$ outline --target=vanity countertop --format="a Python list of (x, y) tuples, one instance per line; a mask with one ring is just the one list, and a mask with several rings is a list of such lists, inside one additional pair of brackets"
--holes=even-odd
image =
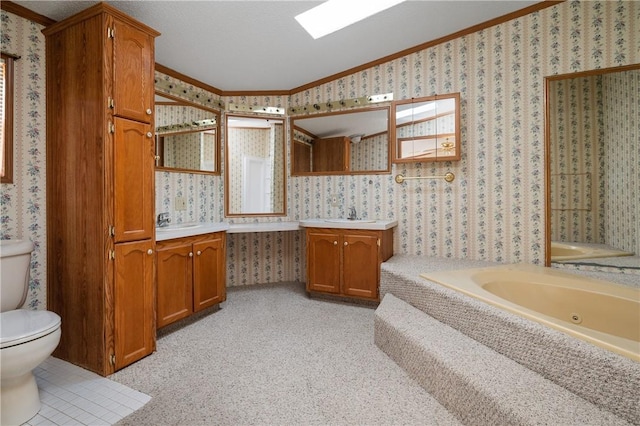
[(291, 221), (287, 222), (272, 222), (250, 223), (238, 223), (229, 225), (228, 233), (239, 233), (262, 232), (294, 231), (299, 230), (299, 223), (296, 221)]
[(373, 230), (385, 230), (396, 227), (399, 223), (395, 220), (359, 220), (337, 219), (308, 219), (299, 221), (301, 227), (327, 228), (340, 229), (350, 229)]
[(156, 228), (156, 241), (161, 241), (210, 233), (221, 232), (226, 232), (230, 226), (227, 222), (200, 222), (198, 223), (187, 223), (175, 224), (160, 228)]

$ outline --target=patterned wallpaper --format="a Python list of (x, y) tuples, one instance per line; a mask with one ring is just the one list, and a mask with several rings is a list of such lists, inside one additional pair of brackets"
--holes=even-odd
[(640, 69), (623, 73), (616, 73), (603, 76), (603, 90), (605, 110), (604, 121), (605, 135), (609, 135), (605, 143), (605, 167), (606, 171), (604, 188), (605, 198), (605, 212), (604, 239), (607, 244), (640, 255), (640, 86)]
[(378, 170), (384, 170), (387, 168), (389, 156), (388, 143), (388, 133), (385, 133), (362, 138), (360, 142), (351, 144), (350, 166), (350, 170), (355, 171)]
[(1, 10), (1, 50), (22, 57), (14, 63), (15, 80), (13, 184), (0, 184), (0, 238), (5, 239), (29, 239), (36, 245), (31, 260), (29, 289), (25, 307), (36, 309), (44, 309), (46, 304), (46, 138), (45, 39), (41, 32), (42, 26)]
[(604, 244), (604, 148), (602, 88), (602, 76), (552, 81), (549, 88), (549, 107), (552, 112), (550, 125), (551, 153), (550, 157), (551, 175), (551, 234), (554, 241)]
[[(509, 262), (543, 263), (544, 256), (544, 76), (640, 63), (640, 2), (616, 1), (571, 1), (441, 44), (290, 96), (241, 96), (224, 98), (226, 103), (286, 107), (393, 91), (395, 100), (454, 92), (461, 92), (461, 160), (457, 162), (403, 164), (394, 166), (391, 175), (300, 177), (287, 178), (287, 217), (235, 218), (231, 222), (296, 220), (316, 216), (344, 216), (352, 204), (364, 218), (396, 219), (399, 223), (394, 239), (395, 252), (403, 253)], [(45, 140), (44, 41), (40, 26), (2, 11), (2, 47), (24, 57), (18, 67), (16, 173), (19, 183), (1, 186), (1, 232), (3, 237), (29, 237), (39, 244), (33, 267), (29, 304), (36, 309), (45, 305)], [(304, 280), (303, 242), (299, 232), (230, 235), (228, 248), (229, 286), (284, 280)], [(174, 173), (156, 172), (157, 211), (171, 211), (174, 221), (223, 220), (223, 177)], [(412, 176), (439, 174), (453, 170), (457, 179), (449, 185), (443, 181), (409, 181), (399, 185), (392, 179), (397, 172)], [(186, 196), (189, 205), (187, 212), (173, 212), (171, 206), (174, 195)], [(340, 207), (330, 207), (330, 195), (339, 195)]]

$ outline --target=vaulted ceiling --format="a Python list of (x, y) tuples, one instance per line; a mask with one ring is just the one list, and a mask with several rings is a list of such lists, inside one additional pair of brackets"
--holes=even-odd
[[(293, 18), (298, 14), (322, 2), (306, 0), (291, 1), (247, 0), (221, 1), (167, 1), (139, 0), (134, 1), (110, 1), (106, 2), (162, 33), (156, 40), (156, 62), (167, 67), (224, 91), (287, 91), (444, 37), (531, 6), (540, 2), (521, 0), (490, 1), (484, 0), (462, 1), (410, 0), (316, 41)], [(57, 21), (61, 20), (98, 2), (95, 1), (30, 1), (13, 1), (35, 12)]]

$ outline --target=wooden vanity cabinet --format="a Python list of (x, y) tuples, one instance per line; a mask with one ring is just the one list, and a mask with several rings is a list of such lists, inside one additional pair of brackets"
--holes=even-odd
[(380, 263), (393, 256), (393, 230), (365, 230), (322, 228), (307, 228), (306, 236), (307, 240), (307, 292), (313, 292), (324, 293), (362, 299), (379, 300)]
[(62, 320), (61, 340), (53, 355), (105, 376), (151, 353), (155, 348), (154, 250), (155, 246), (154, 213), (154, 154), (153, 131), (154, 91), (154, 41), (159, 33), (103, 2), (44, 29), (46, 39), (47, 165), (47, 308), (59, 314)]
[(156, 257), (157, 295), (157, 329), (187, 317), (194, 313), (222, 302), (226, 300), (226, 263), (226, 236), (223, 232), (187, 237), (157, 242)]

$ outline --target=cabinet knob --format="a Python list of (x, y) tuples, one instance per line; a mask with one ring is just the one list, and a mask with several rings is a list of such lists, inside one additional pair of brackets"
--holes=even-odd
[(160, 160), (160, 156), (159, 155), (155, 155), (154, 158), (155, 161), (159, 161)]
[(148, 255), (152, 255), (153, 254), (153, 250), (152, 249), (148, 249), (147, 253)]
[(349, 245), (347, 244), (349, 243), (345, 241), (343, 244), (345, 246)]
[(197, 251), (196, 255), (197, 254), (199, 256), (200, 256), (202, 252), (201, 251)]
[(189, 252), (189, 257), (193, 257), (193, 252)]
[(334, 245), (337, 245), (338, 244), (337, 241), (334, 241)]
[(150, 108), (146, 110), (147, 115), (151, 115), (152, 114), (152, 110)]
[(147, 134), (146, 134), (148, 138), (151, 138), (152, 137), (152, 133), (151, 132), (147, 132)]

